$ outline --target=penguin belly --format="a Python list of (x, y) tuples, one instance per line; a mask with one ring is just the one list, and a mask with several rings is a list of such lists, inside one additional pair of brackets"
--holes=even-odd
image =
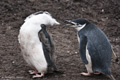
[(34, 39), (30, 38), (29, 40), (28, 35), (27, 36), (23, 35), (25, 36), (21, 35), (20, 34), (19, 39), (20, 45), (22, 53), (24, 59), (28, 64), (30, 67), (36, 70), (41, 73), (42, 72), (46, 72), (47, 70), (47, 64), (44, 54), (42, 44), (39, 40), (40, 39)]
[(24, 53), (26, 54), (23, 53), (24, 58), (29, 65), (33, 68), (37, 70), (37, 71), (41, 73), (42, 72), (46, 72), (47, 70), (47, 64), (43, 51), (42, 46), (38, 46), (40, 47), (37, 47), (31, 50), (29, 48), (28, 52)]

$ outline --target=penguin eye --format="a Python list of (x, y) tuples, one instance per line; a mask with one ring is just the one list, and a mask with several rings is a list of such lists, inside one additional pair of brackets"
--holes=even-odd
[(78, 24), (77, 25), (78, 27), (82, 27), (82, 25)]

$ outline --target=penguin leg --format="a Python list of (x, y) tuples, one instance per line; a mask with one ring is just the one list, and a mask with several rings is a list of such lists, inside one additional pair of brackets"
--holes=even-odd
[(40, 78), (44, 76), (44, 72), (40, 72), (42, 73), (39, 75), (40, 74), (36, 74), (32, 77), (34, 78), (38, 78), (41, 77)]
[(29, 70), (28, 72), (31, 74), (34, 74), (39, 73), (35, 70)]
[(37, 69), (33, 66), (31, 65), (29, 66), (33, 69), (32, 70), (28, 70), (29, 74), (34, 74), (38, 73)]

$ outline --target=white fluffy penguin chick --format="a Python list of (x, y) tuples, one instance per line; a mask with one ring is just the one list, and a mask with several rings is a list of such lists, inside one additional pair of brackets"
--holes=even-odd
[[(24, 23), (21, 27), (19, 33), (18, 38), (20, 45), (21, 50), (23, 57), (28, 64), (32, 69), (35, 69), (33, 70), (28, 71), (32, 74), (34, 73), (35, 75), (34, 74), (33, 78), (39, 77), (43, 77), (44, 75), (47, 71), (47, 69), (48, 65), (46, 60), (45, 57), (43, 49), (42, 42), (39, 40), (38, 33), (41, 29), (41, 25), (43, 24), (45, 25), (49, 25), (51, 26), (61, 24), (58, 22), (53, 18), (52, 17), (47, 11), (40, 11), (38, 12), (37, 12), (33, 14), (32, 14), (26, 18)], [(40, 74), (37, 73), (42, 73)]]

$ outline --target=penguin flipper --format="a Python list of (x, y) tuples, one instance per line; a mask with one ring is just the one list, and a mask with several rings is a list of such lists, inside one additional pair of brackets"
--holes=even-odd
[(42, 24), (41, 25), (43, 34), (44, 32), (45, 37), (47, 40), (48, 46), (47, 44), (48, 49), (51, 54), (51, 56), (54, 51), (54, 45), (50, 37), (50, 36), (46, 30), (46, 25)]
[[(40, 40), (42, 43), (44, 53), (46, 60), (48, 64), (48, 67), (53, 67), (53, 70), (56, 71), (57, 71), (57, 69), (55, 65), (54, 64), (51, 59), (53, 51), (54, 51), (53, 48), (54, 45), (52, 44), (51, 39), (49, 35), (46, 30), (46, 27), (43, 23), (41, 26), (42, 28), (40, 32), (39, 30), (38, 36)], [(51, 48), (51, 46), (52, 46), (52, 47)]]
[(52, 48), (54, 46), (51, 40), (50, 35), (47, 33), (46, 28), (46, 27), (43, 23), (41, 26), (44, 34), (45, 34), (46, 39), (47, 38), (50, 45)]
[(81, 36), (80, 39), (80, 43), (79, 50), (82, 61), (86, 64), (88, 64), (87, 58), (86, 57), (86, 53), (87, 41), (87, 37), (85, 36)]

